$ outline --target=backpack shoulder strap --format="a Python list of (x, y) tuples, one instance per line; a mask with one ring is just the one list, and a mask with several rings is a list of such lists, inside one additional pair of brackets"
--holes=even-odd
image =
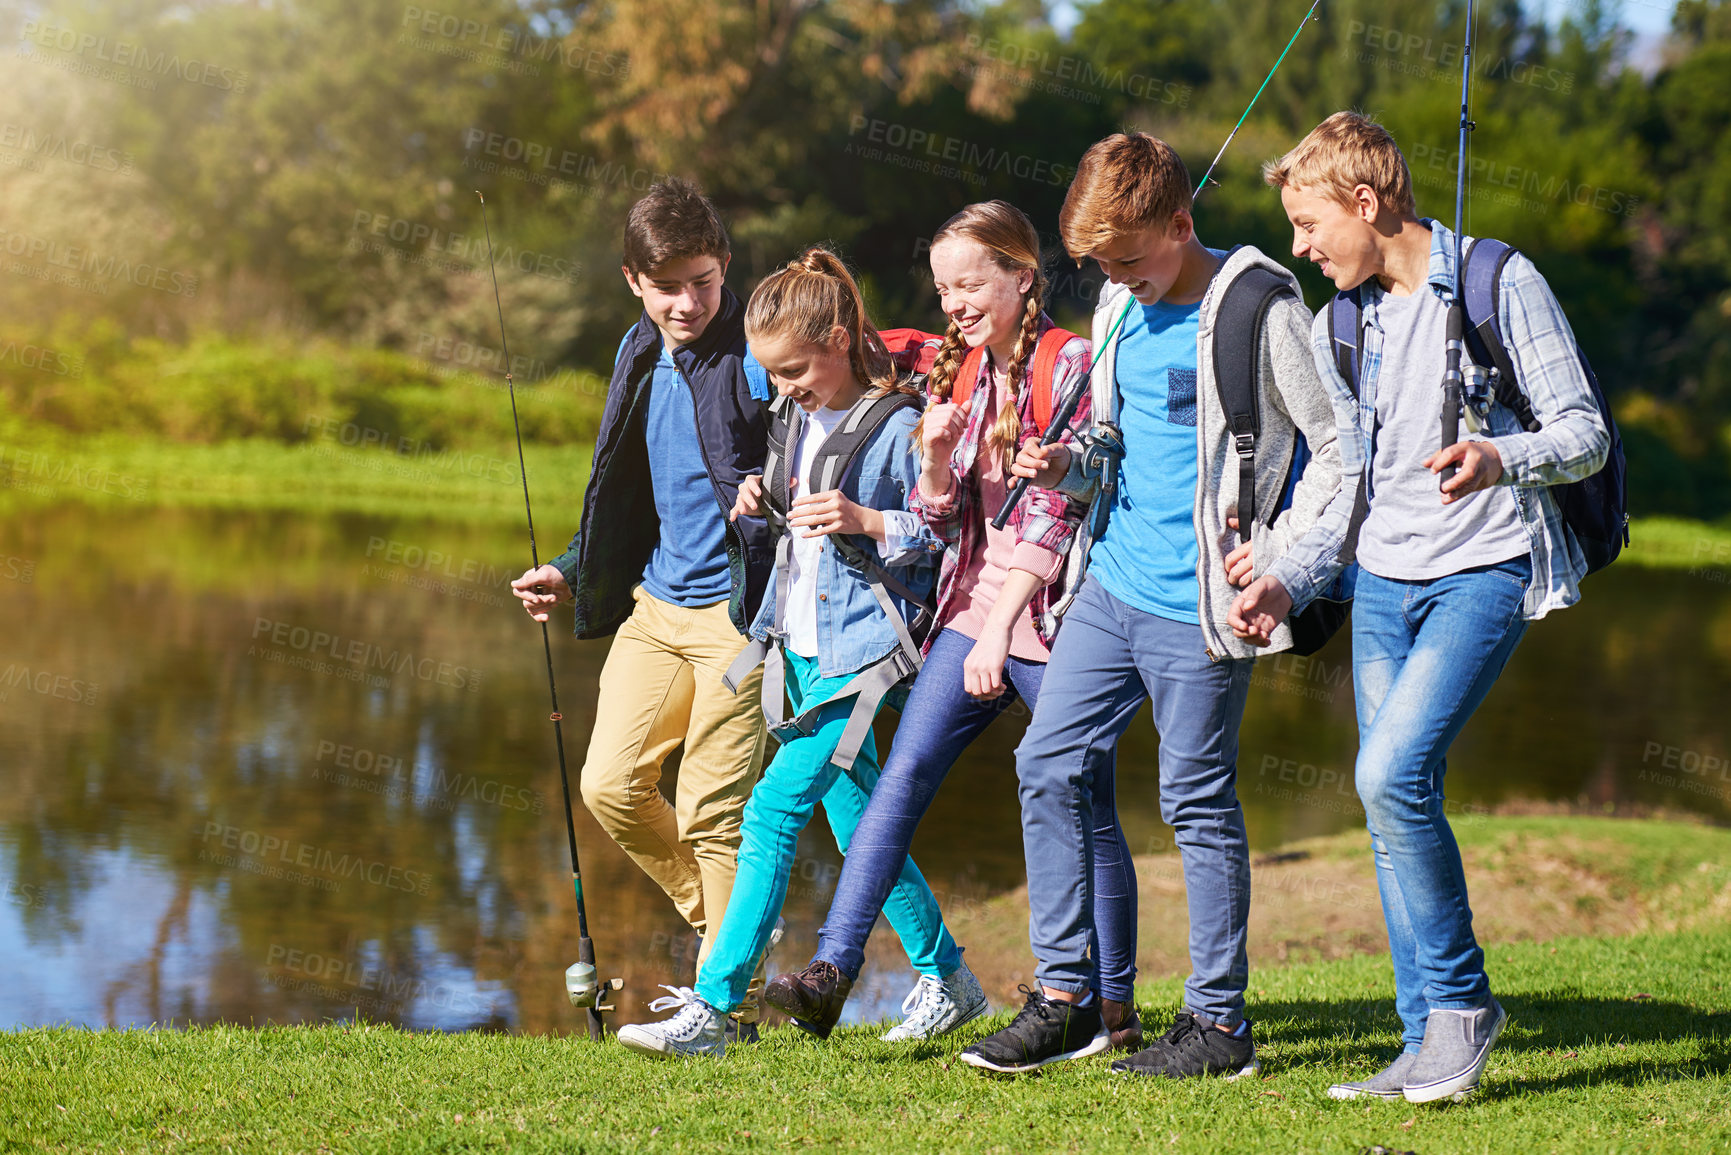
[(1496, 370), (1495, 391), (1497, 400), (1512, 411), (1525, 429), (1532, 431), (1540, 426), (1518, 381), (1513, 363), (1502, 335), (1500, 317), (1500, 283), (1504, 269), (1517, 250), (1498, 239), (1483, 238), (1474, 240), (1463, 256), (1462, 285), (1467, 321), (1465, 340), (1469, 354), (1476, 364)]
[(1278, 294), (1292, 292), (1286, 279), (1261, 266), (1253, 266), (1239, 273), (1224, 290), (1214, 323), (1212, 355), (1216, 387), (1239, 460), (1238, 517), (1241, 537), (1247, 539), (1256, 516), (1254, 454), (1261, 429), (1257, 381), (1261, 352), (1261, 337), (1269, 308)]
[(1326, 307), (1336, 366), (1355, 398), (1359, 393), (1359, 375), (1363, 328), (1362, 313), (1357, 289), (1336, 292)]
[(785, 516), (790, 503), (790, 473), (804, 419), (803, 411), (788, 397), (780, 397), (772, 404), (770, 410), (770, 424), (764, 473), (764, 493), (767, 507), (766, 514), (772, 529), (778, 532), (785, 528)]
[(1062, 328), (1052, 327), (1040, 338), (1034, 356), (1031, 377), (1031, 401), (1036, 435), (1043, 437), (1050, 425), (1055, 411), (1053, 388), (1056, 367), (1062, 350), (1076, 335)]
[(969, 349), (962, 362), (953, 381), (949, 401), (958, 405), (965, 403), (973, 392), (983, 362), (985, 351), (982, 346)]
[(921, 403), (918, 397), (898, 390), (863, 398), (854, 405), (840, 424), (824, 440), (813, 463), (808, 492), (817, 493), (839, 488), (849, 474), (858, 453), (892, 414), (904, 408), (919, 408)]

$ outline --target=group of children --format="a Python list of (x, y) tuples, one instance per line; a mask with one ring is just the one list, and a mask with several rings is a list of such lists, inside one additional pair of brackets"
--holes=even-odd
[[(765, 1001), (821, 1039), (837, 1025), (878, 914), (888, 918), (919, 977), (886, 1041), (933, 1038), (980, 1016), (988, 1004), (909, 852), (915, 829), (958, 755), (1017, 698), (1033, 713), (1016, 755), (1036, 978), (1013, 1022), (962, 1051), (964, 1063), (1002, 1073), (1118, 1050), (1114, 1071), (1175, 1077), (1252, 1072), (1258, 1063), (1245, 1005), (1250, 874), (1245, 822), (1235, 788), (1238, 735), (1256, 656), (1291, 648), (1300, 617), (1356, 580), (1350, 616), (1361, 746), (1356, 764), (1390, 940), (1404, 1049), (1385, 1069), (1330, 1094), (1431, 1101), (1471, 1091), (1504, 1022), (1473, 934), (1461, 859), (1444, 813), (1444, 756), (1534, 618), (1577, 601), (1585, 565), (1550, 489), (1600, 469), (1610, 444), (1566, 320), (1533, 264), (1516, 254), (1499, 271), (1501, 328), (1538, 431), (1488, 399), (1458, 444), (1438, 443), (1445, 317), (1455, 289), (1453, 234), (1416, 214), (1407, 164), (1389, 133), (1361, 115), (1338, 113), (1264, 171), (1293, 224), (1293, 256), (1313, 260), (1358, 310), (1358, 338), (1345, 358), (1326, 313), (1312, 319), (1290, 270), (1251, 247), (1211, 249), (1195, 235), (1189, 174), (1170, 145), (1141, 132), (1102, 139), (1082, 157), (1058, 221), (1064, 249), (1107, 275), (1088, 339), (1056, 328), (1047, 316), (1039, 236), (1026, 215), (1001, 200), (967, 206), (934, 233), (929, 262), (948, 327), (940, 339), (886, 342), (841, 259), (815, 246), (766, 277), (743, 305), (725, 286), (729, 239), (710, 201), (676, 178), (657, 184), (628, 214), (622, 272), (644, 310), (617, 353), (579, 530), (568, 551), (512, 584), (532, 617), (573, 600), (578, 637), (612, 635), (580, 790), (594, 817), (667, 893), (701, 939), (695, 983), (650, 1004), (670, 1018), (619, 1029), (621, 1043), (646, 1055), (711, 1054), (752, 1038)], [(1137, 881), (1115, 810), (1115, 744), (1146, 700), (1159, 733), (1159, 801), (1183, 856), (1192, 972), (1172, 1028), (1146, 1038), (1134, 1002)], [(815, 957), (804, 969), (763, 981), (799, 835), (820, 802), (845, 861)], [(869, 724), (886, 701), (901, 712), (892, 749), (880, 762)], [(660, 791), (661, 766), (683, 746), (674, 802)], [(1268, 287), (1247, 329), (1237, 285)], [(1029, 484), (1001, 529), (993, 520), (1019, 480)]]

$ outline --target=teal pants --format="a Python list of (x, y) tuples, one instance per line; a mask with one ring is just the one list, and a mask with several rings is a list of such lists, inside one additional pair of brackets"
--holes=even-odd
[[(755, 787), (745, 808), (735, 886), (717, 935), (698, 977), (696, 993), (717, 1011), (730, 1012), (740, 1005), (782, 908), (799, 837), (821, 801), (840, 850), (844, 853), (881, 772), (874, 740), (868, 736), (852, 769), (844, 772), (830, 763), (855, 700), (850, 696), (821, 709), (814, 733), (783, 744)], [(962, 952), (944, 925), (935, 898), (911, 857), (907, 858), (882, 910), (897, 934), (915, 970), (941, 978), (960, 966)], [(824, 701), (852, 676), (820, 677), (816, 660), (785, 652), (788, 692), (795, 714)]]

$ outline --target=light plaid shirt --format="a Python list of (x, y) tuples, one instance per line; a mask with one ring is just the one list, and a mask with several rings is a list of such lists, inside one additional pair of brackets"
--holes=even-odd
[[(1520, 385), (1543, 428), (1526, 433), (1511, 410), (1493, 401), (1488, 415), (1490, 442), (1499, 452), (1504, 470), (1498, 484), (1510, 486), (1531, 548), (1533, 576), (1523, 606), (1523, 616), (1531, 620), (1576, 603), (1586, 567), (1580, 548), (1564, 522), (1550, 487), (1590, 476), (1605, 464), (1610, 439), (1579, 360), (1574, 336), (1561, 307), (1532, 262), (1517, 251), (1505, 264), (1500, 281), (1499, 322)], [(1314, 358), (1337, 415), (1342, 488), (1310, 531), (1269, 570), (1302, 608), (1353, 559), (1358, 529), (1369, 501), (1366, 460), (1375, 452), (1377, 388), (1384, 336), (1377, 309), (1384, 292), (1374, 277), (1364, 283), (1359, 395), (1356, 399), (1337, 369), (1327, 308), (1318, 313), (1312, 335)], [(1438, 221), (1426, 220), (1432, 234), (1427, 289), (1446, 302), (1453, 300), (1454, 234)], [(1435, 382), (1440, 413), (1441, 380)]]
[[(935, 621), (944, 623), (951, 617), (960, 577), (967, 572), (977, 551), (984, 547), (987, 522), (998, 510), (980, 510), (978, 486), (973, 479), (973, 468), (985, 432), (996, 422), (997, 413), (986, 414), (984, 404), (972, 408), (967, 426), (951, 455), (952, 487), (948, 494), (928, 500), (915, 485), (909, 495), (909, 507), (947, 547), (938, 583)], [(1052, 640), (1043, 626), (1063, 559), (1087, 506), (1050, 490), (1031, 485), (1005, 525), (1018, 542), (1014, 565), (1051, 579), (1037, 591), (1030, 605), (1037, 632), (1049, 647)], [(1054, 408), (1087, 380), (1090, 361), (1088, 340), (1079, 336), (1063, 345), (1054, 367), (1051, 389)], [(1076, 412), (1060, 440), (1067, 445), (1073, 444), (1075, 430), (1088, 428), (1091, 398), (1084, 392)], [(1034, 428), (1031, 388), (1021, 389), (1018, 410), (1027, 439)], [(1037, 332), (1041, 337), (1054, 325), (1042, 315)], [(989, 372), (983, 357), (980, 372)]]

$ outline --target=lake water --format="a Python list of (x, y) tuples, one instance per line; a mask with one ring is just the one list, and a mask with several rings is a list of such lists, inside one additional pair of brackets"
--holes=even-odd
[[(576, 1032), (584, 1023), (563, 997), (562, 972), (575, 957), (575, 919), (540, 637), (504, 585), (527, 565), (526, 539), (508, 531), (362, 517), (69, 507), (6, 517), (0, 544), (0, 1025), (303, 1022), (364, 1016), (417, 1028)], [(1731, 574), (1619, 567), (1589, 579), (1584, 604), (1533, 627), (1489, 701), (1456, 744), (1448, 781), (1451, 803), (1463, 816), (1524, 799), (1623, 809), (1673, 808), (1730, 820)], [(1314, 660), (1264, 659), (1242, 731), (1239, 787), (1257, 848), (1362, 825), (1350, 775), (1355, 739), (1345, 636)], [(915, 842), (915, 857), (946, 905), (984, 900), (1024, 882), (1012, 753), (1026, 716), (1014, 710), (968, 752), (937, 799)], [(580, 810), (576, 820), (593, 934), (603, 971), (627, 979), (619, 1021), (639, 1020), (658, 983), (690, 983), (693, 942), (669, 903)], [(774, 970), (800, 967), (814, 945), (841, 861), (821, 820), (802, 838)], [(1120, 748), (1120, 796), (1129, 843), (1138, 854), (1171, 850), (1170, 830), (1159, 819), (1153, 731), (1144, 714)], [(566, 614), (554, 639), (571, 772), (580, 769), (607, 642), (574, 642)], [(885, 928), (849, 1015), (887, 1015), (913, 980)], [(548, 524), (542, 553), (556, 552), (566, 538)]]

